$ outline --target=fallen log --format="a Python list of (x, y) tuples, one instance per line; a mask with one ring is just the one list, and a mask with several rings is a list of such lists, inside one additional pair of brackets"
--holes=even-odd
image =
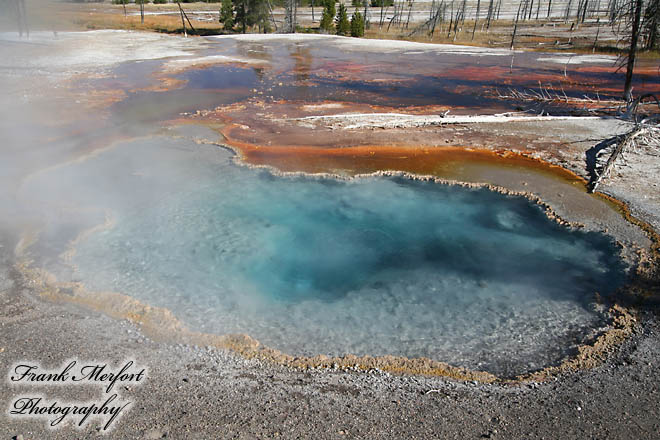
[(600, 173), (598, 175), (588, 186), (588, 192), (593, 193), (597, 188), (601, 181), (609, 175), (618, 157), (626, 150), (627, 150), (633, 146), (636, 138), (650, 132), (652, 128), (638, 123), (630, 132), (623, 136), (619, 142), (617, 142), (615, 147)]

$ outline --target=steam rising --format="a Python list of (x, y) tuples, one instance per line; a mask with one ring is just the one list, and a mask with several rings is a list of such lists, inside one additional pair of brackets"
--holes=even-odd
[[(4, 15), (0, 37), (0, 79), (4, 88), (0, 98), (0, 227), (18, 238), (39, 236), (29, 251), (36, 267), (45, 267), (64, 281), (82, 280), (90, 288), (122, 291), (171, 308), (203, 330), (253, 332), (286, 350), (308, 353), (352, 351), (373, 354), (389, 354), (393, 346), (406, 355), (455, 356), (456, 363), (480, 368), (495, 358), (482, 359), (487, 345), (515, 339), (516, 334), (537, 335), (540, 316), (549, 337), (534, 345), (536, 357), (523, 353), (531, 369), (564, 355), (563, 345), (557, 343), (589, 332), (600, 320), (587, 298), (600, 274), (573, 262), (588, 253), (592, 267), (607, 267), (605, 280), (615, 287), (623, 274), (609, 240), (575, 237), (551, 223), (522, 200), (500, 209), (503, 196), (486, 193), (482, 199), (448, 193), (460, 201), (446, 212), (432, 189), (382, 180), (361, 187), (325, 182), (289, 181), (237, 167), (228, 152), (213, 145), (198, 145), (193, 139), (216, 140), (215, 132), (198, 127), (172, 128), (161, 124), (183, 112), (215, 105), (240, 93), (164, 89), (157, 75), (169, 60), (190, 57), (194, 65), (215, 41), (119, 31), (64, 32), (60, 29), (64, 4), (26, 2), (31, 33), (20, 36), (8, 15)], [(534, 265), (528, 254), (541, 256), (566, 280), (555, 285), (541, 276), (541, 284), (553, 285), (550, 294), (530, 284)], [(516, 244), (520, 254), (510, 261), (496, 261), (504, 244), (478, 247), (492, 239), (492, 234)], [(468, 309), (474, 292), (477, 301), (490, 308), (450, 321), (457, 311)], [(99, 231), (80, 245), (81, 233), (110, 220), (117, 226), (111, 230)], [(478, 333), (491, 335), (490, 341), (462, 332), (462, 326), (474, 325), (476, 315), (482, 316)], [(345, 229), (344, 220), (362, 215), (359, 233)], [(465, 211), (472, 217), (474, 230), (464, 231), (459, 214)], [(518, 218), (517, 208), (539, 225), (539, 230), (523, 231), (531, 220)], [(236, 41), (225, 42), (234, 52), (255, 50)], [(316, 226), (329, 219), (323, 239), (318, 241)], [(507, 301), (515, 303), (517, 316), (505, 315)], [(304, 231), (303, 239), (289, 240), (297, 227)], [(438, 342), (443, 332), (456, 336), (452, 341)], [(303, 346), (310, 333), (318, 335), (311, 346)], [(221, 202), (228, 193), (234, 200), (223, 209)], [(316, 248), (327, 253), (315, 265)], [(434, 266), (441, 259), (448, 259), (448, 269)], [(243, 253), (238, 260), (225, 259), (225, 255)], [(507, 370), (506, 358), (495, 369)], [(534, 241), (542, 231), (548, 241)], [(361, 269), (373, 271), (364, 280)], [(509, 344), (507, 354), (520, 348)], [(391, 194), (398, 204), (389, 206)], [(572, 296), (562, 295), (573, 286)]]

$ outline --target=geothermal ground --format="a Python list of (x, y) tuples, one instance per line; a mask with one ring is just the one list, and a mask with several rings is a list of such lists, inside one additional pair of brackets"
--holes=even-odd
[[(631, 123), (615, 118), (619, 80), (611, 58), (600, 56), (569, 57), (550, 54), (313, 36), (253, 36), (200, 39), (111, 31), (81, 33), (34, 33), (28, 43), (4, 33), (0, 55), (9, 62), (0, 71), (7, 93), (1, 98), (3, 147), (0, 235), (0, 366), (6, 377), (0, 396), (4, 406), (0, 434), (28, 438), (179, 438), (183, 437), (258, 438), (549, 438), (654, 438), (658, 437), (660, 334), (657, 312), (658, 279), (654, 263), (660, 219), (660, 161), (657, 147), (642, 147), (630, 152), (598, 189), (626, 204), (586, 194), (584, 184), (593, 173), (586, 157), (603, 141), (631, 130)], [(84, 173), (66, 182), (46, 180), (67, 167), (80, 167), (135, 140), (163, 138), (204, 160), (203, 147), (232, 149), (239, 164), (267, 168), (274, 173), (325, 173), (342, 179), (386, 169), (519, 194), (546, 203), (548, 215), (560, 222), (614, 237), (622, 249), (622, 259), (637, 269), (630, 291), (603, 302), (612, 308), (609, 322), (593, 338), (576, 341), (575, 352), (562, 361), (509, 376), (452, 367), (440, 362), (389, 357), (295, 357), (261, 346), (249, 336), (223, 337), (189, 330), (174, 310), (162, 309), (117, 292), (88, 292), (70, 264), (80, 242), (113, 226), (115, 220), (107, 208), (144, 196), (140, 185), (118, 191), (111, 179), (101, 188), (87, 187)], [(81, 418), (70, 416), (55, 429), (47, 427), (53, 415), (33, 418), (7, 414), (18, 396), (43, 396), (45, 401), (101, 403), (111, 395), (95, 384), (56, 386), (13, 382), (10, 377), (19, 362), (59, 371), (73, 358), (81, 364), (120, 366), (128, 360), (145, 369), (145, 381), (117, 383), (113, 391), (130, 404), (106, 433), (104, 416), (75, 427)], [(116, 180), (125, 172), (134, 180), (149, 177), (154, 169), (140, 159), (116, 169)], [(514, 97), (536, 87), (566, 97), (544, 104)], [(659, 84), (652, 65), (640, 70), (637, 91), (657, 92)], [(520, 75), (510, 74), (512, 57)]]

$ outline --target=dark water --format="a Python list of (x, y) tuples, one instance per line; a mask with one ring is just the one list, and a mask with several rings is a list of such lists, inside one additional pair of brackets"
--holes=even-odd
[[(342, 47), (342, 41), (319, 39), (292, 41), (281, 39), (249, 41), (223, 38), (208, 38), (208, 47), (199, 55), (214, 57), (218, 55), (245, 61), (196, 67), (170, 76), (187, 82), (182, 89), (151, 91), (139, 89), (151, 84), (163, 61), (130, 62), (117, 66), (112, 77), (90, 81), (93, 86), (117, 88), (127, 91), (129, 98), (115, 106), (115, 116), (139, 112), (138, 119), (149, 115), (151, 121), (175, 117), (181, 113), (210, 109), (254, 97), (266, 101), (289, 101), (309, 103), (331, 101), (396, 107), (419, 106), (444, 106), (450, 108), (453, 114), (491, 113), (522, 110), (539, 111), (539, 104), (531, 101), (498, 98), (500, 94), (511, 95), (510, 91), (548, 93), (555, 95), (581, 98), (586, 95), (596, 99), (618, 98), (623, 82), (623, 73), (608, 70), (614, 62), (604, 58), (583, 61), (568, 54), (549, 54), (537, 52), (514, 53), (503, 49), (488, 51), (476, 48), (423, 50), (416, 47), (390, 50)], [(659, 88), (659, 78), (640, 74), (635, 77), (635, 88), (640, 92)], [(559, 103), (544, 103), (543, 110), (552, 114), (565, 114), (571, 110)], [(572, 59), (573, 64), (564, 64)]]
[[(507, 93), (509, 89), (538, 91), (540, 87), (571, 97), (581, 97), (585, 94), (607, 98), (616, 97), (620, 93), (607, 90), (622, 88), (623, 75), (619, 72), (601, 70), (613, 65), (614, 61), (579, 61), (566, 55), (553, 55), (531, 52), (514, 54), (505, 50), (486, 51), (476, 48), (455, 51), (442, 49), (427, 51), (416, 46), (408, 49), (349, 48), (341, 47), (344, 42), (327, 39), (295, 41), (278, 40), (248, 41), (219, 38), (210, 40), (208, 55), (222, 55), (261, 62), (257, 67), (245, 67), (242, 75), (237, 73), (237, 67), (208, 67), (187, 72), (178, 77), (189, 80), (188, 88), (219, 89), (244, 86), (257, 77), (249, 86), (257, 88), (263, 98), (277, 100), (302, 100), (309, 101), (332, 100), (398, 107), (433, 105), (456, 107), (457, 112), (503, 111), (534, 107), (529, 102), (501, 100), (497, 98), (497, 91)], [(640, 74), (636, 79), (637, 87), (653, 86), (654, 80)], [(564, 59), (573, 59), (575, 63), (564, 65)], [(554, 56), (559, 62), (547, 61)]]

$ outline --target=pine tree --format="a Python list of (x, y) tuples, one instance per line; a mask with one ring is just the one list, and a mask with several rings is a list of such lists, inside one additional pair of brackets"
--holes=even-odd
[(224, 29), (227, 31), (232, 30), (234, 25), (234, 14), (232, 0), (222, 0), (222, 4), (220, 12), (220, 17), (219, 19), (220, 23), (223, 23)]
[(322, 31), (331, 32), (334, 30), (334, 25), (333, 21), (336, 12), (335, 7), (335, 0), (325, 0), (324, 4), (324, 8), (320, 24), (320, 28)]
[(269, 21), (269, 11), (268, 0), (233, 0), (235, 15), (233, 20), (234, 24), (238, 24), (242, 33), (246, 33), (248, 28), (256, 26), (260, 32), (266, 33), (271, 31), (271, 27)]
[(270, 31), (270, 24), (268, 20), (269, 14), (268, 4), (267, 0), (247, 0), (247, 24), (250, 26), (257, 26), (260, 32), (266, 33)]
[(348, 19), (346, 8), (343, 3), (340, 3), (338, 12), (335, 20), (336, 28), (336, 34), (345, 36), (349, 34), (350, 30), (350, 25)]
[(350, 24), (350, 32), (352, 37), (364, 37), (365, 23), (362, 14), (356, 9), (352, 16)]
[(236, 0), (235, 9), (235, 22), (241, 24), (241, 32), (245, 35), (247, 28), (247, 10), (246, 6), (247, 0)]

